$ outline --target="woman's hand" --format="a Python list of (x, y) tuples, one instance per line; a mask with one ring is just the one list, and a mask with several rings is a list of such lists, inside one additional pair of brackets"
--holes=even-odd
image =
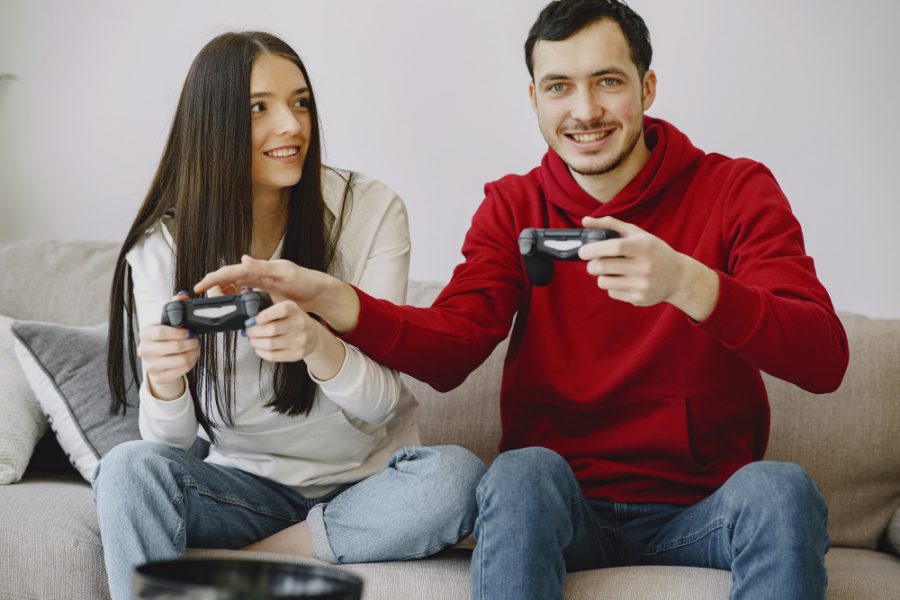
[[(162, 400), (174, 400), (182, 396), (185, 391), (184, 376), (196, 365), (199, 355), (199, 340), (188, 336), (190, 331), (154, 323), (141, 329), (137, 353), (141, 357), (151, 394), (156, 398)], [(172, 300), (186, 300), (188, 295), (179, 292)]]
[(288, 260), (260, 260), (244, 255), (240, 264), (228, 265), (208, 274), (193, 287), (198, 295), (217, 287), (225, 294), (237, 294), (242, 286), (249, 286), (267, 291), (276, 303), (285, 300), (290, 300), (303, 310), (317, 315), (326, 321), (336, 332), (348, 332), (355, 328), (359, 317), (359, 299), (354, 289), (342, 281), (325, 273), (301, 267)]
[(321, 380), (331, 379), (339, 372), (343, 364), (345, 352), (343, 345), (323, 326), (291, 300), (283, 300), (260, 312), (255, 318), (248, 320), (245, 334), (258, 356), (264, 360), (271, 362), (293, 362), (305, 360), (312, 375)]

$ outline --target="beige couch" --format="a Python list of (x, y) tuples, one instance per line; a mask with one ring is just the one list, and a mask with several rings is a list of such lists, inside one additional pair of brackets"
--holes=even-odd
[[(834, 394), (815, 397), (781, 381), (766, 379), (772, 405), (772, 435), (767, 458), (796, 461), (809, 471), (822, 488), (831, 510), (829, 527), (833, 546), (826, 559), (829, 573), (829, 599), (900, 599), (900, 559), (886, 551), (900, 546), (900, 320), (877, 320), (842, 312), (851, 343), (851, 363), (842, 388)], [(21, 483), (0, 487), (0, 598), (99, 599), (107, 597), (101, 547), (89, 485), (74, 476), (27, 473)], [(69, 324), (94, 324), (104, 320), (105, 301), (115, 253), (113, 244), (84, 242), (0, 241), (0, 315)], [(407, 380), (423, 404), (420, 417), (423, 440), (429, 444), (456, 443), (473, 450), (487, 462), (495, 456), (498, 437), (498, 395), (504, 345), (458, 389), (443, 395), (418, 382)], [(729, 595), (730, 573), (697, 568), (629, 567), (570, 573), (566, 585), (566, 599), (724, 599)], [(365, 599), (469, 599), (469, 552), (454, 549), (429, 559), (406, 563), (365, 564), (348, 567), (366, 580)], [(426, 304), (438, 293), (441, 284), (410, 282), (410, 304)], [(236, 555), (225, 551), (191, 551), (196, 556)], [(284, 560), (289, 558), (256, 553), (255, 558)]]

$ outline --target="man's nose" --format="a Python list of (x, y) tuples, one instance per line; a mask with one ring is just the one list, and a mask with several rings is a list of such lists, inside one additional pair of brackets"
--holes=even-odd
[(604, 110), (599, 98), (590, 88), (581, 88), (575, 93), (572, 98), (573, 103), (570, 110), (570, 114), (573, 119), (584, 122), (592, 122), (602, 117)]

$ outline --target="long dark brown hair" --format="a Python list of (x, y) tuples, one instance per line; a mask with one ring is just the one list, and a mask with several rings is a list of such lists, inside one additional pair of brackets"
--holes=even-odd
[[(309, 75), (297, 53), (279, 38), (264, 32), (225, 33), (211, 40), (194, 59), (184, 84), (171, 129), (156, 175), (120, 250), (111, 289), (109, 324), (108, 379), (112, 393), (112, 413), (126, 410), (126, 387), (138, 382), (135, 338), (137, 329), (131, 272), (125, 256), (154, 226), (162, 226), (163, 216), (173, 216), (175, 251), (173, 290), (190, 290), (205, 274), (224, 265), (239, 262), (242, 255), (250, 252), (253, 227), (252, 209), (250, 75), (254, 60), (261, 54), (273, 54), (290, 60), (301, 70), (309, 88), (310, 139), (300, 182), (290, 189), (287, 221), (281, 257), (308, 268), (325, 271), (331, 266), (350, 193), (352, 174), (347, 178), (343, 206), (332, 236), (333, 220), (325, 207), (322, 188), (322, 163), (319, 119)], [(221, 346), (214, 335), (201, 337), (198, 363), (187, 377), (198, 421), (213, 442), (216, 438), (209, 415), (214, 407), (228, 424), (233, 424), (234, 371), (236, 339), (234, 332), (221, 335)], [(304, 361), (274, 365), (273, 396), (266, 405), (286, 415), (309, 414), (314, 404), (316, 385), (310, 378)], [(126, 376), (126, 361), (130, 370), (130, 378)]]

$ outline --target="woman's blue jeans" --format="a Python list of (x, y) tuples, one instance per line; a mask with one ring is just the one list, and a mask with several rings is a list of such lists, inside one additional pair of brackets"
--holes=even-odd
[(824, 599), (827, 581), (823, 558), (829, 547), (826, 504), (813, 480), (797, 464), (766, 461), (750, 463), (735, 473), (714, 494), (691, 506), (651, 503), (622, 503), (583, 499), (574, 473), (562, 457), (545, 448), (528, 448), (501, 453), (477, 487), (479, 513), (474, 530), (478, 542), (472, 559), (473, 599), (478, 600), (561, 600), (566, 572), (627, 565), (671, 565), (713, 568), (732, 571), (732, 600), (787, 598), (794, 600)]
[(144, 562), (180, 558), (188, 547), (238, 549), (301, 521), (307, 520), (317, 556), (330, 564), (413, 559), (431, 555), (473, 533), (476, 512), (474, 488), (485, 471), (483, 463), (469, 451), (456, 446), (408, 447), (395, 452), (384, 470), (356, 484), (345, 486), (323, 497), (309, 499), (276, 482), (235, 469), (209, 464), (183, 451), (154, 442), (137, 441), (120, 444), (102, 459), (92, 480), (111, 595), (114, 600), (131, 599), (133, 569)]

